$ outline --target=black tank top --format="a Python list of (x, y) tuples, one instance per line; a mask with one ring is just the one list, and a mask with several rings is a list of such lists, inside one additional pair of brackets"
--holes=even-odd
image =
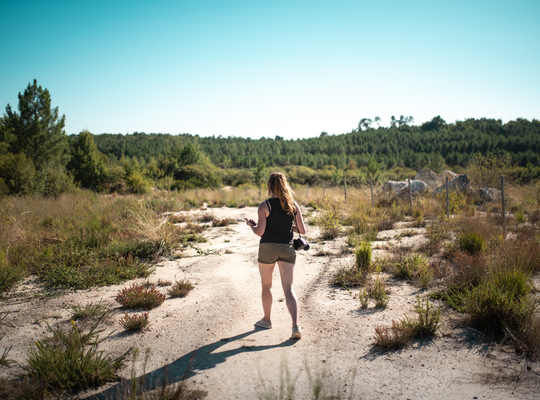
[(266, 201), (270, 204), (270, 212), (266, 220), (266, 227), (259, 243), (288, 243), (292, 241), (293, 235), (292, 227), (294, 216), (286, 212), (282, 207), (278, 198), (271, 198)]

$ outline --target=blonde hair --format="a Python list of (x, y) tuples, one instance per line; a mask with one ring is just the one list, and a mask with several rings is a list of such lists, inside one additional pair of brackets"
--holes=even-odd
[(288, 183), (287, 179), (283, 173), (279, 172), (273, 172), (270, 176), (268, 182), (268, 193), (270, 196), (277, 195), (280, 201), (282, 208), (289, 214), (294, 214), (295, 210), (294, 205), (294, 192)]

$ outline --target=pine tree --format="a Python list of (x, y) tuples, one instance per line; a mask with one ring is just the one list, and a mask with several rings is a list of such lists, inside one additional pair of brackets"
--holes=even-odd
[(68, 169), (72, 172), (76, 182), (85, 188), (96, 189), (103, 183), (106, 178), (106, 170), (104, 162), (104, 155), (98, 150), (91, 133), (84, 129), (78, 136), (77, 140), (72, 149), (71, 161), (68, 164)]

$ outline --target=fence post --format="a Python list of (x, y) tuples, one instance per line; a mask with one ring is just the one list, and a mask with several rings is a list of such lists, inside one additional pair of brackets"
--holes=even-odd
[(408, 177), (408, 181), (409, 195), (409, 200), (411, 213), (411, 215), (413, 210), (412, 197), (412, 191), (411, 186), (410, 177)]
[(323, 198), (325, 198), (325, 180), (323, 180)]
[(503, 235), (503, 239), (506, 239), (506, 220), (505, 201), (505, 187), (504, 176), (501, 176), (501, 193), (502, 211), (502, 215)]
[(374, 201), (373, 190), (373, 186), (372, 177), (370, 177), (370, 181), (371, 195), (371, 204), (373, 208), (374, 205)]
[(309, 183), (306, 183), (307, 193), (307, 199), (309, 199)]
[(347, 189), (346, 178), (344, 178), (344, 199), (346, 203), (347, 200)]
[(447, 217), (449, 220), (449, 179), (447, 175), (446, 177), (446, 201)]

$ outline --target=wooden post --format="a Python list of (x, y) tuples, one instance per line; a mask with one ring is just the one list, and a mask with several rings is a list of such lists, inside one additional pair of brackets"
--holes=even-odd
[(503, 239), (506, 239), (506, 221), (505, 202), (505, 187), (504, 176), (501, 176), (501, 193), (502, 211), (502, 215), (503, 235)]
[(448, 220), (449, 218), (449, 179), (447, 175), (446, 178), (446, 201), (447, 215)]
[(370, 177), (370, 181), (371, 195), (371, 202), (373, 208), (374, 205), (374, 201), (373, 190), (373, 186), (372, 177)]
[(347, 189), (346, 178), (344, 178), (344, 199), (346, 203), (347, 200)]
[(261, 187), (260, 182), (258, 186), (259, 194), (259, 199), (263, 198), (261, 196)]
[(307, 199), (309, 199), (309, 183), (306, 184), (307, 192)]
[(408, 181), (409, 195), (409, 200), (411, 213), (411, 215), (413, 210), (412, 197), (412, 191), (411, 186), (410, 177), (408, 177)]
[(325, 198), (325, 180), (323, 180), (323, 198)]

